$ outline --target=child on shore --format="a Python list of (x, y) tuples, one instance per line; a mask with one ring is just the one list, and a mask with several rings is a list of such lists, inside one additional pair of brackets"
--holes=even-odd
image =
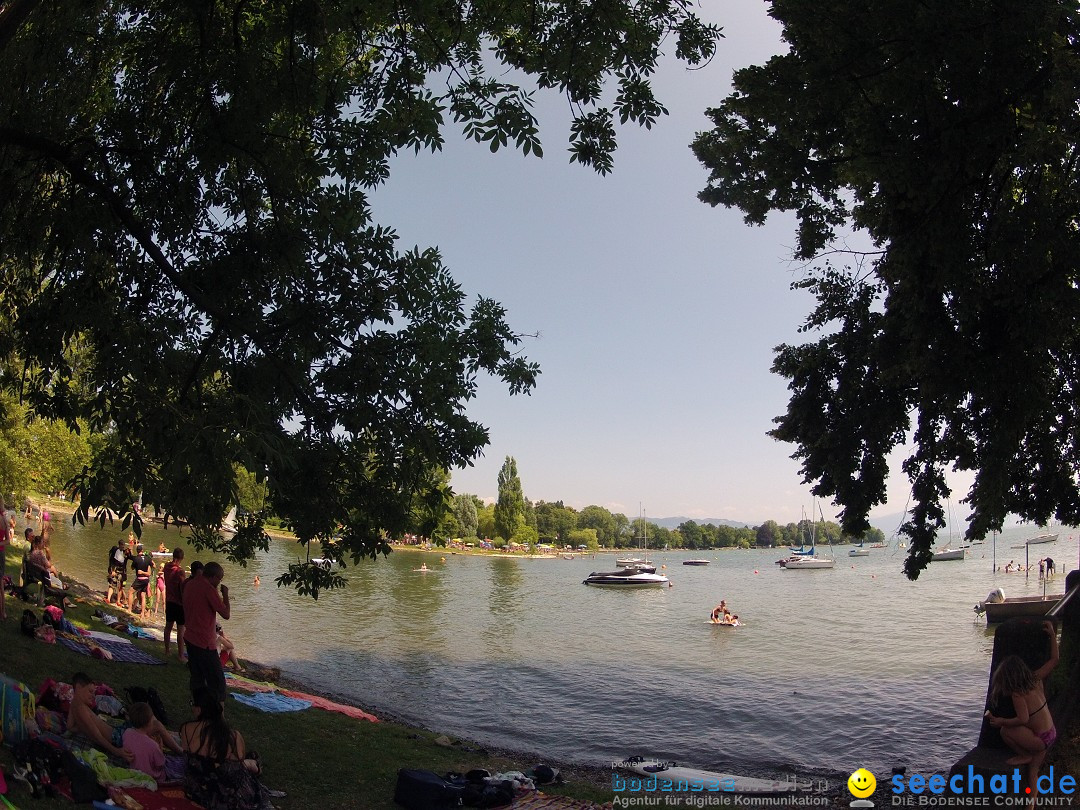
[(156, 596), (154, 602), (153, 616), (164, 616), (165, 586), (165, 564), (164, 562), (159, 565), (156, 580)]
[[(159, 782), (177, 782), (183, 779), (183, 757), (169, 758), (164, 754), (160, 740), (161, 724), (156, 722), (150, 704), (143, 702), (137, 702), (132, 704), (128, 711), (128, 716), (131, 726), (123, 731), (123, 747), (134, 754), (132, 767), (148, 774)], [(180, 745), (173, 740), (166, 740), (166, 744), (179, 751)]]
[(1050, 656), (1044, 664), (1033, 672), (1018, 655), (1011, 655), (1002, 660), (992, 675), (990, 705), (995, 707), (1010, 702), (1015, 710), (1016, 717), (1004, 717), (993, 714), (989, 709), (984, 713), (989, 723), (1000, 730), (1002, 739), (1017, 754), (1006, 761), (1010, 764), (1028, 765), (1027, 784), (1034, 790), (1040, 769), (1048, 749), (1055, 742), (1057, 734), (1044, 691), (1044, 681), (1057, 664), (1059, 656), (1056, 628), (1050, 620), (1043, 622), (1044, 630), (1050, 638)]

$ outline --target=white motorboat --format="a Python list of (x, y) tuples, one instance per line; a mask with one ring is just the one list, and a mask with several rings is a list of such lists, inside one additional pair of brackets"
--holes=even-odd
[(644, 571), (634, 568), (622, 568), (612, 572), (592, 572), (583, 580), (583, 584), (595, 586), (610, 587), (628, 589), (666, 586), (669, 581), (667, 576), (652, 572)]
[(930, 560), (932, 561), (964, 560), (966, 554), (966, 550), (962, 548), (956, 549), (946, 547), (941, 549), (934, 551)]
[(1042, 534), (1024, 541), (1027, 546), (1054, 542), (1058, 539), (1058, 534)]
[(647, 524), (642, 513), (640, 518), (642, 525), (642, 547), (644, 559), (632, 558), (615, 561), (620, 570), (609, 572), (592, 572), (582, 582), (587, 585), (623, 588), (634, 588), (664, 586), (670, 583), (667, 576), (655, 573), (656, 569), (648, 560), (647, 545)]
[(685, 560), (682, 564), (688, 566), (706, 566), (710, 564), (710, 561), (706, 559), (693, 559), (689, 560)]
[(832, 569), (835, 565), (835, 560), (813, 556), (801, 556), (799, 557), (793, 557), (781, 562), (781, 566), (787, 570), (808, 569)]

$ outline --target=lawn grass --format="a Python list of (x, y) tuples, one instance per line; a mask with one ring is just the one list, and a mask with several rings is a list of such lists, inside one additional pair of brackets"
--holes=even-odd
[[(393, 794), (398, 768), (419, 768), (442, 773), (484, 768), (493, 773), (511, 770), (527, 771), (538, 762), (487, 754), (471, 743), (456, 741), (451, 746), (435, 742), (441, 735), (392, 722), (374, 723), (315, 708), (281, 715), (265, 713), (231, 700), (226, 707), (228, 722), (242, 733), (249, 749), (258, 750), (263, 764), (263, 781), (271, 788), (286, 791), (287, 797), (274, 799), (275, 807), (305, 809), (369, 808), (379, 810), (394, 808)], [(36, 690), (47, 677), (70, 683), (71, 674), (80, 670), (111, 686), (126, 704), (126, 686), (156, 686), (167, 709), (170, 729), (190, 718), (188, 669), (175, 658), (175, 647), (165, 666), (104, 661), (77, 654), (61, 646), (44, 643), (21, 634), (19, 622), (24, 608), (38, 609), (7, 596), (7, 619), (0, 622), (0, 671)], [(10, 747), (0, 748), (0, 764), (8, 776), (9, 798), (18, 806), (46, 809), (71, 806), (66, 800), (31, 799), (25, 785), (10, 778), (12, 758)], [(544, 791), (596, 801), (610, 801), (611, 793), (588, 781), (576, 781)], [(98, 602), (80, 598), (65, 614), (75, 625), (91, 629), (104, 629), (102, 623), (92, 618)], [(135, 644), (163, 659), (161, 642), (134, 640)], [(14, 563), (22, 554), (13, 548), (9, 553), (8, 573), (18, 578)]]

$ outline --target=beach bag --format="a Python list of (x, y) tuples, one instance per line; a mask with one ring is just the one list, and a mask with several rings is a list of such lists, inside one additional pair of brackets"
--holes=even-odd
[(22, 633), (31, 638), (35, 637), (37, 629), (40, 625), (40, 621), (34, 611), (29, 609), (25, 609), (22, 615), (20, 625)]
[(453, 785), (433, 771), (409, 769), (399, 769), (394, 794), (394, 802), (410, 810), (447, 810), (461, 806), (462, 787)]
[(36, 703), (34, 693), (28, 686), (6, 676), (0, 675), (0, 722), (4, 743), (10, 746), (14, 746), (28, 738), (30, 728), (36, 727), (35, 715), (36, 711)]
[(129, 686), (126, 690), (129, 697), (132, 702), (145, 702), (150, 706), (154, 715), (164, 726), (168, 727), (168, 717), (166, 709), (162, 700), (156, 688), (152, 686), (146, 688), (139, 686)]
[(512, 804), (515, 798), (513, 782), (493, 780), (479, 783), (471, 782), (463, 788), (462, 804), (468, 807), (483, 808), (501, 807)]
[(61, 762), (64, 773), (70, 781), (70, 790), (73, 801), (77, 803), (103, 802), (109, 798), (108, 792), (98, 781), (97, 775), (91, 767), (76, 756), (70, 750), (64, 749), (61, 754)]

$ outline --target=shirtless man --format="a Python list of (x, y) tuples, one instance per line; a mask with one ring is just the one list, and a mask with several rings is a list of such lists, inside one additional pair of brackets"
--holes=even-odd
[(97, 748), (115, 758), (130, 763), (134, 762), (135, 754), (122, 746), (122, 729), (110, 725), (95, 713), (96, 684), (85, 673), (77, 672), (72, 677), (73, 695), (69, 711), (67, 725), (69, 732), (79, 734), (88, 739)]

